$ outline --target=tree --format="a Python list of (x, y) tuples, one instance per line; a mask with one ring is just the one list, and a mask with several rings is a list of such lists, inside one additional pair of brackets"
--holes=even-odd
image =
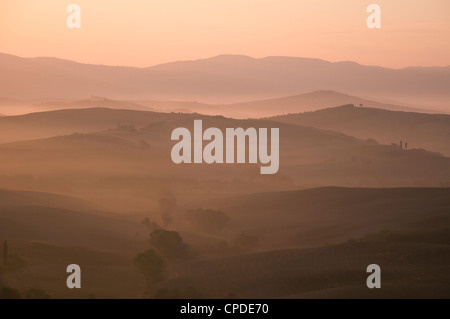
[(163, 274), (166, 269), (167, 265), (164, 259), (153, 249), (150, 249), (142, 253), (137, 254), (134, 260), (134, 264), (137, 269), (144, 275), (146, 282), (146, 288), (148, 291), (151, 287), (162, 279)]
[(3, 287), (0, 291), (0, 299), (21, 299), (22, 297), (19, 291), (13, 288), (9, 287)]
[(175, 231), (170, 231), (162, 229), (155, 229), (150, 235), (149, 241), (159, 252), (165, 256), (170, 260), (175, 261), (181, 260), (185, 258), (189, 255), (187, 247), (179, 233)]
[(199, 209), (187, 210), (187, 218), (191, 226), (201, 229), (201, 230), (213, 233), (222, 231), (230, 220), (230, 218), (224, 212), (218, 211), (211, 209), (205, 209), (197, 208)]

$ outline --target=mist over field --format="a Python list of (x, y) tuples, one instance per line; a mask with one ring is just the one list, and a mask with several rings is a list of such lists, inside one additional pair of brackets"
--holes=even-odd
[[(391, 69), (365, 66), (350, 62), (333, 63), (316, 59), (273, 57), (260, 59), (226, 55), (194, 61), (177, 62), (143, 68), (90, 65), (52, 58), (26, 58), (0, 54), (0, 228), (2, 263), (0, 267), (0, 297), (53, 298), (450, 298), (450, 150), (449, 67)], [(279, 169), (276, 174), (260, 175), (260, 164), (243, 163), (225, 164), (175, 164), (171, 159), (173, 129), (182, 127), (194, 131), (194, 120), (202, 120), (204, 130), (213, 126), (225, 132), (227, 128), (279, 128)], [(65, 284), (68, 264), (78, 264), (82, 270), (82, 289), (68, 289)], [(382, 270), (382, 289), (368, 290), (366, 266), (378, 263)]]

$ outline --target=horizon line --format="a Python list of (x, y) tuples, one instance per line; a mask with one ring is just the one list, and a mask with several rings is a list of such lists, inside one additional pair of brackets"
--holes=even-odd
[(143, 67), (138, 66), (124, 65), (99, 64), (95, 63), (82, 62), (54, 56), (27, 56), (27, 57), (4, 52), (0, 52), (0, 55), (7, 55), (23, 59), (52, 59), (75, 63), (79, 64), (112, 67), (121, 67), (141, 69), (150, 69), (158, 66), (176, 63), (193, 62), (208, 60), (213, 59), (224, 56), (248, 58), (254, 60), (262, 60), (270, 58), (285, 58), (298, 59), (317, 60), (334, 64), (335, 63), (353, 63), (361, 66), (368, 67), (375, 67), (394, 70), (401, 70), (411, 68), (449, 68), (450, 64), (446, 65), (433, 65), (429, 66), (417, 65), (412, 65), (404, 67), (397, 68), (389, 67), (378, 65), (372, 65), (362, 64), (356, 61), (347, 60), (337, 61), (330, 61), (325, 59), (308, 57), (294, 56), (275, 55), (258, 58), (247, 55), (241, 54), (224, 53), (204, 58), (192, 59), (180, 60), (176, 60)]

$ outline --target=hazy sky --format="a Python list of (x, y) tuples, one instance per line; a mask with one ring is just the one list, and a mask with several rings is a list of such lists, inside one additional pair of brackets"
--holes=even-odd
[[(350, 0), (346, 1), (328, 0), (130, 0), (123, 1), (101, 0), (0, 0), (0, 52), (28, 57), (41, 56), (53, 56), (88, 63), (116, 65), (148, 66), (171, 61), (204, 58), (226, 53), (260, 57), (276, 55), (320, 58), (332, 61), (352, 60), (363, 64), (378, 65), (397, 68), (412, 65), (450, 65), (450, 0)], [(368, 29), (366, 25), (366, 8), (371, 2), (381, 5), (382, 29)], [(81, 29), (69, 29), (66, 25), (66, 6), (76, 2), (81, 8)]]

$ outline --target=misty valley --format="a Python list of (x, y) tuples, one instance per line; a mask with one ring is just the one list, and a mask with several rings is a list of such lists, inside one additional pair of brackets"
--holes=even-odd
[[(185, 113), (161, 113), (88, 108), (0, 118), (0, 125), (42, 130), (38, 124), (43, 121), (50, 137), (1, 144), (0, 175), (0, 231), (8, 246), (8, 261), (0, 267), (0, 278), (3, 286), (19, 289), (21, 294), (48, 296), (55, 298), (290, 298), (366, 296), (371, 297), (443, 296), (447, 294), (450, 193), (450, 159), (440, 154), (412, 148), (407, 150), (320, 129), (269, 119), (236, 120), (223, 117), (202, 116)], [(261, 128), (279, 127), (279, 155), (282, 160), (277, 174), (262, 175), (252, 162), (244, 163), (242, 153), (237, 152), (238, 163), (224, 165), (209, 165), (201, 140), (210, 132), (219, 135), (231, 127), (252, 127), (254, 131), (233, 131), (241, 137), (237, 144), (245, 145), (245, 132), (254, 138)], [(203, 165), (172, 163), (173, 145), (166, 140), (181, 127), (185, 151), (183, 156), (190, 152), (192, 131), (194, 161), (205, 161)], [(367, 265), (376, 263), (382, 267), (382, 289), (373, 293), (365, 285)], [(63, 270), (74, 262), (82, 268), (82, 289), (67, 289), (64, 284), (67, 275)], [(60, 127), (76, 132), (52, 137)], [(272, 140), (272, 156), (277, 156), (276, 141)], [(256, 159), (256, 150), (250, 150), (250, 158)], [(221, 147), (217, 141), (215, 154), (219, 154)], [(200, 122), (209, 129), (199, 131)], [(266, 152), (267, 143), (259, 146)]]
[[(258, 58), (225, 55), (201, 60), (171, 63), (148, 68), (97, 66), (50, 58), (24, 58), (0, 54), (0, 76), (15, 73), (0, 84), (0, 136), (0, 298), (51, 299), (65, 298), (232, 299), (279, 298), (450, 298), (450, 117), (448, 113), (449, 69), (445, 67), (392, 69), (365, 66), (349, 62), (331, 62), (315, 59), (278, 57)], [(367, 286), (368, 265), (380, 265), (382, 285)], [(76, 284), (75, 264), (80, 267), (81, 284)], [(189, 308), (185, 310), (209, 313), (206, 308)], [(75, 280), (69, 288), (66, 284), (70, 275)]]

